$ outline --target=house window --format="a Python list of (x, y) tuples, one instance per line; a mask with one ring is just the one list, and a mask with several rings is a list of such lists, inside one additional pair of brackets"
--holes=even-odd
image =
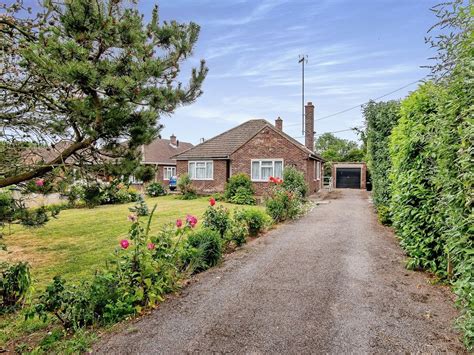
[(163, 179), (166, 180), (170, 180), (170, 178), (176, 175), (176, 167), (164, 167), (164, 175)]
[(274, 177), (283, 178), (283, 159), (273, 160), (264, 160), (252, 160), (251, 165), (251, 173), (252, 181), (268, 181), (270, 177)]
[(321, 163), (320, 161), (316, 161), (315, 164), (315, 180), (320, 180), (321, 178)]
[(188, 164), (188, 171), (189, 175), (192, 180), (213, 180), (213, 161), (190, 161)]

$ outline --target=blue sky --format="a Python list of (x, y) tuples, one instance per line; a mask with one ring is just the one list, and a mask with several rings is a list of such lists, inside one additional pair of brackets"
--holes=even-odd
[[(174, 133), (182, 140), (197, 143), (201, 137), (209, 138), (250, 118), (264, 118), (272, 122), (278, 115), (284, 119), (284, 131), (295, 137), (301, 136), (301, 66), (298, 62), (298, 54), (308, 54), (306, 70), (306, 101), (314, 102), (316, 119), (362, 103), (392, 91), (427, 75), (429, 70), (419, 67), (427, 64), (432, 52), (424, 42), (427, 29), (436, 21), (429, 9), (439, 1), (423, 0), (235, 0), (212, 1), (175, 0), (159, 2), (162, 19), (175, 19), (181, 21), (193, 21), (201, 25), (201, 35), (193, 57), (183, 68), (183, 75), (187, 75), (190, 69), (189, 64), (196, 65), (201, 58), (205, 59), (209, 68), (209, 74), (204, 84), (204, 94), (192, 105), (178, 109), (174, 115), (161, 119), (166, 128), (161, 132), (164, 138)], [(317, 134), (341, 130), (360, 125), (363, 121), (359, 108), (315, 123)], [(413, 85), (383, 99), (399, 99), (417, 86)], [(355, 134), (350, 131), (336, 134), (341, 138), (358, 139)], [(152, 1), (141, 3), (140, 7), (147, 13), (151, 7)]]
[[(429, 8), (441, 0), (200, 0), (158, 0), (161, 20), (193, 21), (201, 25), (201, 34), (193, 56), (183, 65), (181, 78), (188, 79), (192, 66), (198, 66), (201, 58), (206, 60), (209, 72), (203, 87), (204, 93), (194, 104), (180, 108), (170, 117), (162, 117), (161, 122), (165, 127), (161, 134), (164, 139), (175, 133), (180, 140), (197, 144), (201, 138), (209, 138), (251, 118), (264, 118), (271, 122), (280, 115), (284, 121), (284, 130), (293, 137), (301, 137), (301, 65), (297, 63), (299, 54), (309, 55), (306, 70), (306, 101), (314, 102), (316, 119), (341, 111), (380, 96), (426, 76), (429, 70), (420, 67), (427, 64), (433, 53), (423, 40), (427, 30), (436, 20)], [(359, 108), (315, 123), (316, 134), (342, 130), (361, 125), (362, 116)], [(138, 6), (149, 19), (155, 0), (140, 0)], [(401, 99), (417, 87), (412, 85), (383, 99)], [(336, 133), (341, 138), (357, 139), (357, 135), (351, 131)], [(36, 4), (37, 0), (25, 0), (25, 3)]]

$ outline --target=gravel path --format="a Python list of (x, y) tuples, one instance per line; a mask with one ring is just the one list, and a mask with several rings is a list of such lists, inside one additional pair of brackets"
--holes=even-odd
[(452, 305), (452, 296), (447, 288), (430, 284), (426, 274), (405, 270), (404, 257), (390, 229), (380, 226), (371, 210), (366, 192), (355, 190), (335, 190), (327, 195), (309, 214), (296, 222), (284, 225), (251, 243), (229, 256), (223, 265), (202, 274), (178, 296), (173, 297), (162, 304), (159, 309), (122, 329), (120, 333), (107, 336), (93, 349), (99, 353), (172, 353), (195, 352), (277, 353), (384, 353), (389, 351), (404, 352), (464, 352), (452, 325), (457, 313)]

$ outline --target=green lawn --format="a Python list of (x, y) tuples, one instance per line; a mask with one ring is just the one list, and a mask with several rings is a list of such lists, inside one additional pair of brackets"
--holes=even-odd
[[(31, 266), (35, 289), (39, 291), (51, 281), (52, 277), (59, 274), (69, 280), (76, 280), (90, 277), (97, 268), (102, 267), (118, 245), (119, 241), (126, 237), (130, 224), (127, 217), (130, 213), (128, 209), (133, 204), (100, 206), (93, 209), (73, 209), (61, 211), (57, 219), (50, 220), (44, 227), (31, 229), (15, 226), (12, 231), (5, 239), (8, 249), (8, 253), (0, 252), (0, 260), (24, 260), (29, 262)], [(165, 223), (174, 223), (177, 218), (184, 218), (188, 214), (196, 215), (200, 223), (203, 214), (208, 205), (208, 198), (199, 198), (195, 200), (182, 200), (172, 194), (165, 197), (149, 198), (145, 201), (151, 209), (156, 203), (157, 207), (152, 222), (152, 233), (160, 228)], [(231, 209), (237, 208), (234, 204), (224, 204)]]

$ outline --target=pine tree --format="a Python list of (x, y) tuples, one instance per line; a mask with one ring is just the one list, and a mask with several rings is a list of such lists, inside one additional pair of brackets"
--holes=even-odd
[[(22, 0), (17, 0), (12, 6), (3, 5), (4, 14), (0, 16), (0, 60), (2, 64), (0, 75), (0, 117), (2, 126), (0, 132), (0, 187), (9, 186), (47, 174), (73, 156), (75, 162), (87, 160), (90, 166), (105, 152), (112, 157), (132, 156), (139, 145), (150, 143), (160, 131), (159, 116), (173, 113), (178, 106), (192, 103), (202, 94), (201, 87), (208, 70), (203, 60), (199, 68), (193, 68), (188, 85), (183, 85), (178, 79), (182, 62), (191, 55), (201, 28), (195, 23), (160, 22), (158, 7), (154, 8), (150, 22), (146, 23), (135, 2), (119, 0), (81, 0), (45, 1), (41, 10), (33, 16), (30, 9), (24, 7)], [(43, 161), (25, 158), (31, 146), (46, 145), (51, 146), (52, 142), (54, 156)]]

